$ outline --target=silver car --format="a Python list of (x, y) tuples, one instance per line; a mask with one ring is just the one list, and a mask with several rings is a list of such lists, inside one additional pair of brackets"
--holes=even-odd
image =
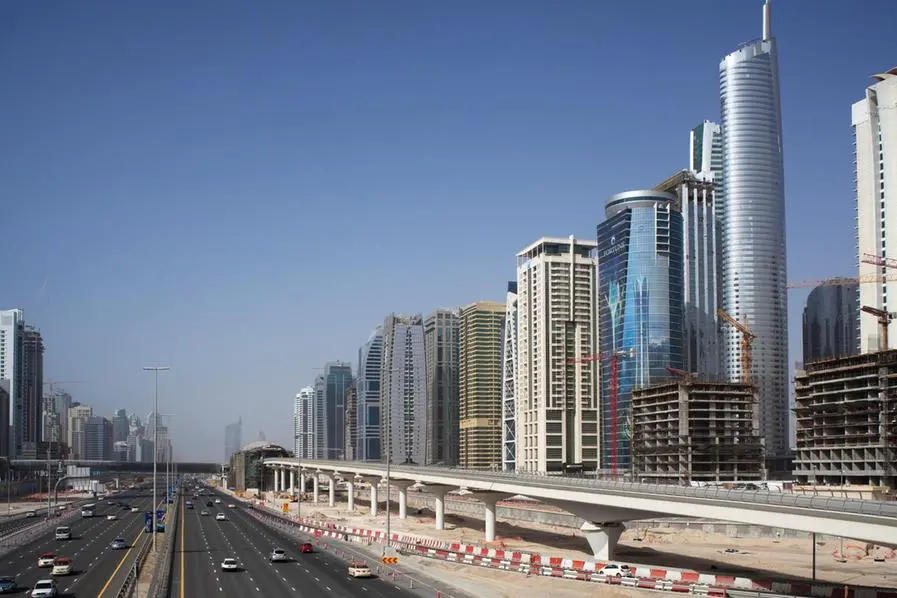
[(288, 557), (283, 549), (279, 548), (274, 548), (269, 558), (271, 562), (284, 562), (288, 561)]
[(30, 598), (52, 598), (58, 596), (58, 591), (56, 581), (51, 579), (46, 579), (35, 582), (36, 583), (30, 594)]

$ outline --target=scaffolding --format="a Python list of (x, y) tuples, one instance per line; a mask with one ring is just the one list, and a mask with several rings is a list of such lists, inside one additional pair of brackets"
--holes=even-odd
[(678, 381), (670, 381), (634, 390), (632, 396), (633, 435), (632, 454), (634, 479), (651, 482), (687, 484), (694, 482), (723, 482), (754, 481), (765, 479), (763, 441), (759, 434), (756, 390), (749, 384), (698, 380), (688, 377)]
[(799, 483), (835, 485), (866, 485), (893, 489), (895, 482), (895, 463), (897, 431), (897, 349), (808, 363), (795, 377), (795, 405), (797, 450), (793, 474)]

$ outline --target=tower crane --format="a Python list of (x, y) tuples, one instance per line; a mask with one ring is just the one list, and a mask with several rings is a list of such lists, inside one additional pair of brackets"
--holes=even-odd
[(822, 280), (803, 280), (790, 283), (786, 285), (788, 289), (809, 288), (813, 288), (819, 286), (830, 286), (844, 284), (859, 284), (889, 282), (890, 281), (897, 282), (897, 275), (881, 275), (876, 274), (872, 275), (865, 275), (858, 277), (839, 277)]
[(631, 348), (589, 355), (578, 358), (567, 359), (567, 363), (586, 363), (594, 361), (604, 362), (609, 360), (611, 369), (610, 392), (610, 436), (611, 466), (612, 474), (616, 475), (618, 466), (618, 451), (619, 427), (618, 417), (619, 401), (619, 362), (621, 357), (635, 357), (635, 350)]
[(890, 321), (896, 317), (897, 317), (897, 313), (893, 312), (890, 312), (869, 306), (862, 306), (861, 311), (874, 316), (878, 319), (881, 333), (880, 340), (880, 350), (884, 351), (888, 349), (888, 330)]
[(741, 333), (741, 345), (742, 349), (741, 353), (742, 381), (747, 384), (752, 385), (752, 343), (756, 336), (747, 325), (739, 321), (719, 307), (716, 314)]

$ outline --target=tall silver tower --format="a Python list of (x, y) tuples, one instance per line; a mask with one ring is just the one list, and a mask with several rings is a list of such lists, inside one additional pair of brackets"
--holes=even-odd
[[(786, 261), (784, 181), (781, 115), (776, 42), (771, 33), (771, 3), (767, 0), (763, 7), (763, 38), (744, 44), (720, 62), (721, 123), (723, 142), (723, 186), (719, 214), (721, 237), (721, 308), (754, 332), (752, 379), (758, 389), (761, 433), (765, 436), (768, 456), (786, 455), (788, 448), (788, 395)], [(723, 370), (732, 379), (743, 379), (741, 333), (732, 326), (724, 323), (722, 328)]]

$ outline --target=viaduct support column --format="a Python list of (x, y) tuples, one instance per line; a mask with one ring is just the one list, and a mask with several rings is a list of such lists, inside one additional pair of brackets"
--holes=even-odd
[(435, 528), (439, 530), (444, 530), (444, 513), (445, 505), (444, 496), (453, 488), (446, 486), (434, 486), (426, 486), (427, 491), (433, 495), (435, 500)]
[(281, 480), (280, 481), (280, 491), (283, 492), (286, 490), (286, 468), (282, 468), (280, 471)]
[(473, 496), (484, 503), (485, 542), (493, 542), (496, 538), (496, 503), (509, 497), (511, 495), (494, 492), (474, 492)]
[(585, 522), (581, 527), (584, 536), (588, 542), (596, 558), (600, 560), (609, 561), (615, 560), (615, 549), (621, 535), (625, 531), (625, 527), (622, 523), (614, 522)]
[(305, 492), (306, 484), (306, 479), (305, 472), (304, 470), (300, 470), (299, 481), (299, 490), (300, 494)]
[(273, 468), (274, 479), (274, 483), (273, 492), (275, 493), (279, 492), (279, 483), (280, 479), (279, 474), (279, 468), (274, 467), (276, 468)]
[(355, 482), (354, 478), (351, 477), (346, 480), (348, 497), (348, 511), (353, 512), (355, 507), (354, 503), (355, 495), (354, 497)]
[(328, 507), (335, 507), (335, 490), (337, 479), (336, 474), (332, 473), (327, 476), (329, 484), (328, 485)]
[(316, 471), (313, 475), (313, 502), (318, 504), (319, 500), (319, 475)]
[(407, 519), (407, 489), (414, 484), (414, 482), (403, 480), (391, 480), (391, 485), (397, 487), (399, 494), (399, 519)]
[(381, 477), (369, 477), (360, 477), (361, 480), (369, 484), (370, 488), (370, 514), (372, 517), (376, 517), (378, 513), (378, 503), (379, 499), (378, 494), (378, 485), (381, 481)]
[(289, 492), (292, 496), (295, 490), (295, 469), (291, 468), (289, 472)]

